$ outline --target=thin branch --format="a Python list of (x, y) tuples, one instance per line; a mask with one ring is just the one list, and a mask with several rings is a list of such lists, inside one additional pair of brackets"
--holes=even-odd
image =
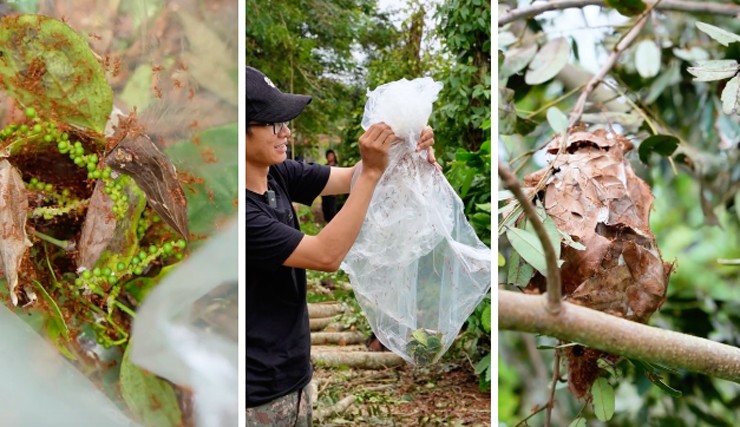
[[(529, 18), (548, 11), (565, 9), (569, 8), (584, 7), (590, 5), (605, 6), (605, 0), (556, 0), (545, 3), (539, 3), (529, 6), (515, 9), (500, 16), (498, 20), (498, 25), (503, 26), (518, 19)], [(691, 13), (702, 13), (719, 15), (734, 16), (740, 15), (740, 5), (698, 1), (674, 0), (665, 0), (657, 6), (657, 9), (667, 11), (675, 11)]]
[(557, 257), (553, 245), (548, 236), (544, 226), (535, 209), (530, 199), (525, 196), (517, 179), (503, 162), (499, 160), (498, 167), (498, 174), (502, 178), (504, 186), (512, 192), (522, 207), (525, 215), (531, 222), (538, 237), (542, 244), (544, 252), (547, 268), (547, 289), (548, 309), (551, 314), (556, 314), (560, 311), (561, 287), (560, 271), (557, 264)]
[[(571, 113), (569, 124), (572, 126), (579, 121), (583, 113), (586, 101), (591, 93), (606, 76), (612, 68), (620, 55), (627, 47), (631, 45), (646, 24), (649, 13), (644, 13), (637, 21), (633, 27), (629, 31), (620, 41), (615, 47), (600, 70), (588, 81), (584, 90), (579, 97)], [(562, 145), (564, 146), (565, 140)]]
[(529, 295), (499, 289), (498, 295), (499, 329), (544, 334), (564, 340), (577, 342), (591, 348), (626, 357), (686, 370), (740, 383), (740, 348), (685, 334), (637, 323), (565, 301), (561, 303), (561, 313), (555, 317), (548, 311), (546, 298), (541, 295)]
[(556, 386), (560, 376), (560, 350), (556, 348), (554, 359), (554, 370), (549, 399), (548, 401), (546, 415), (545, 426), (549, 427), (550, 425), (552, 411), (554, 407), (554, 397)]
[(517, 424), (514, 426), (517, 427), (529, 425), (526, 422), (531, 418), (540, 412), (546, 409), (548, 405), (544, 405), (544, 406), (539, 407), (526, 417)]

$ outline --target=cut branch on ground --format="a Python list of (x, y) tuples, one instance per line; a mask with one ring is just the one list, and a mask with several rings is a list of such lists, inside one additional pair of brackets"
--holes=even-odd
[(315, 332), (311, 334), (311, 345), (322, 345), (331, 344), (343, 346), (354, 344), (364, 343), (367, 340), (364, 334), (357, 332)]
[(406, 363), (401, 357), (389, 352), (353, 352), (331, 351), (314, 351), (311, 355), (311, 362), (324, 367), (346, 367), (364, 369), (384, 369), (390, 367), (399, 366)]
[(346, 309), (339, 303), (308, 303), (308, 312), (309, 318), (322, 318), (331, 317), (343, 313)]

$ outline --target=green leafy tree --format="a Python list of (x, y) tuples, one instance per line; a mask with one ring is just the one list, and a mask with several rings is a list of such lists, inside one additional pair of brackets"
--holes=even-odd
[[(707, 367), (722, 353), (737, 360), (739, 307), (736, 301), (738, 270), (731, 265), (738, 256), (738, 194), (737, 145), (740, 135), (737, 98), (739, 31), (737, 3), (712, 1), (690, 8), (692, 2), (652, 3), (633, 1), (582, 2), (581, 6), (597, 3), (621, 23), (605, 30), (593, 72), (583, 70), (579, 40), (585, 39), (581, 28), (554, 30), (553, 23), (562, 19), (562, 13), (543, 15), (543, 11), (563, 8), (563, 2), (554, 1), (544, 5), (503, 8), (499, 18), (499, 138), (505, 169), (515, 170), (520, 178), (543, 166), (535, 155), (550, 140), (575, 131), (576, 122), (589, 132), (600, 127), (626, 135), (636, 147), (626, 158), (650, 187), (655, 197), (650, 226), (664, 258), (674, 264), (664, 304), (650, 322), (666, 330), (640, 327), (639, 333), (669, 343), (650, 352), (639, 352), (647, 343), (628, 348), (611, 347), (611, 353), (630, 356), (602, 360), (598, 366), (600, 378), (590, 390), (590, 400), (576, 400), (556, 383), (570, 374), (558, 360), (573, 346), (545, 337), (500, 332), (500, 420), (511, 426), (526, 418), (533, 423), (549, 425), (583, 425), (594, 417), (610, 425), (731, 426), (736, 422), (739, 370), (720, 373), (698, 366), (699, 356), (679, 360), (664, 357), (662, 349), (669, 346), (675, 355), (688, 354), (705, 345), (716, 350), (706, 356)], [(587, 336), (599, 313), (588, 310), (582, 321), (551, 328), (570, 313), (586, 309), (569, 305), (558, 314), (535, 310), (529, 303), (540, 298), (499, 290), (502, 302), (499, 320), (502, 328), (550, 335), (605, 350), (618, 342), (612, 334), (629, 325), (609, 316), (603, 321), (616, 327), (600, 339)], [(510, 197), (499, 204), (499, 243), (507, 265), (499, 274), (499, 281), (520, 288), (528, 285), (531, 279), (559, 283), (549, 275), (534, 273), (545, 265), (545, 249), (536, 241), (537, 255), (517, 243), (515, 236), (529, 231), (521, 218), (521, 198)], [(574, 243), (544, 218), (556, 251)], [(536, 316), (541, 323), (532, 327), (522, 327)], [(630, 16), (619, 17), (610, 7)], [(529, 197), (540, 203), (535, 190)]]

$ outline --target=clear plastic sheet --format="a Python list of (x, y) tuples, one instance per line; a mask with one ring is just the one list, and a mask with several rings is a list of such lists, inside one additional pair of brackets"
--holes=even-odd
[(391, 147), (389, 165), (376, 188), (359, 236), (341, 266), (349, 275), (356, 296), (376, 335), (385, 346), (411, 363), (426, 364), (437, 361), (451, 345), (464, 322), (491, 287), (491, 251), (477, 237), (464, 215), (464, 206), (440, 170), (427, 162), (427, 152), (415, 152), (416, 143), (432, 111), (432, 105), (442, 85), (429, 78), (410, 80), (405, 79), (380, 86), (368, 94), (362, 125), (365, 129), (382, 120), (405, 140)]
[(238, 339), (238, 297), (237, 266), (238, 240), (237, 221), (233, 221), (228, 228), (212, 239), (168, 276), (152, 291), (138, 311), (133, 328), (131, 358), (132, 362), (179, 385), (192, 389), (197, 422), (200, 427), (236, 426), (238, 417), (238, 377), (237, 373)]
[(117, 406), (86, 377), (28, 324), (4, 306), (0, 305), (0, 328), (3, 332), (0, 342), (0, 361), (3, 366), (3, 378), (0, 382), (0, 425), (10, 427), (63, 425), (62, 420), (78, 427), (121, 426), (134, 426), (138, 425), (125, 416)]

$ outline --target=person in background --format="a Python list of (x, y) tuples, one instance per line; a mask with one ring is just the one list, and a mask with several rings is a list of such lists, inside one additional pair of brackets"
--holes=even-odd
[[(322, 203), (322, 211), (325, 223), (329, 223), (334, 217), (337, 211), (337, 196), (333, 195), (325, 195), (321, 197)], [(336, 154), (332, 149), (328, 149), (325, 154), (327, 165), (333, 167), (338, 165)]]
[[(246, 410), (248, 427), (311, 426), (312, 406), (307, 390), (313, 373), (310, 358), (310, 335), (306, 297), (306, 269), (336, 272), (358, 235), (376, 186), (387, 166), (389, 149), (399, 139), (386, 123), (371, 125), (358, 140), (362, 166), (350, 193), (350, 185), (356, 167), (337, 167), (295, 162), (286, 158), (288, 139), (292, 133), (287, 123), (296, 118), (311, 101), (312, 97), (281, 92), (268, 77), (255, 68), (247, 67), (246, 77), (246, 334)], [(344, 194), (350, 195), (344, 206), (315, 237), (301, 233), (292, 202), (310, 205), (317, 196)], [(417, 150), (427, 150), (434, 142), (432, 128), (425, 128), (417, 144)], [(428, 161), (435, 163), (432, 150), (428, 150)]]

